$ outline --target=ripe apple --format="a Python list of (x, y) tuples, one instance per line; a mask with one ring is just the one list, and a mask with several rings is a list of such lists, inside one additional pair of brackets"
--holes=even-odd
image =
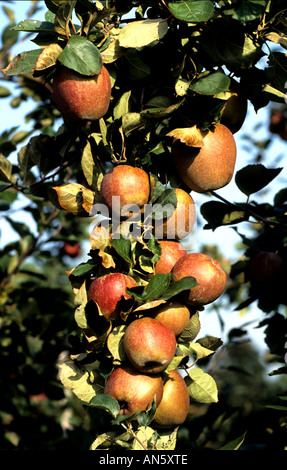
[(180, 302), (176, 301), (168, 301), (170, 302), (161, 305), (152, 310), (150, 316), (155, 319), (169, 327), (173, 331), (176, 336), (180, 335), (184, 330), (188, 324), (190, 319), (190, 312), (187, 306)]
[(251, 261), (249, 269), (249, 279), (251, 283), (254, 287), (263, 287), (274, 281), (280, 272), (282, 268), (284, 263), (283, 258), (278, 254), (273, 252), (263, 251), (257, 254)]
[(120, 302), (122, 298), (128, 299), (132, 297), (126, 292), (126, 288), (136, 287), (137, 285), (136, 281), (130, 276), (117, 272), (115, 273), (110, 273), (99, 277), (92, 281), (88, 291), (88, 301), (92, 300), (97, 304), (99, 311), (105, 318), (110, 320), (119, 319), (122, 312)]
[(162, 398), (163, 392), (163, 382), (161, 376), (157, 375), (152, 376), (140, 373), (139, 371), (128, 365), (124, 365), (116, 368), (112, 371), (106, 382), (104, 389), (105, 394), (113, 397), (119, 402), (121, 415), (129, 415), (138, 411), (142, 411), (148, 409), (151, 405), (155, 396), (155, 403), (158, 406)]
[(128, 207), (124, 208), (122, 207), (126, 205), (131, 206), (131, 211), (134, 204), (141, 208), (148, 203), (150, 192), (150, 183), (149, 176), (143, 169), (123, 164), (114, 167), (105, 174), (101, 183), (100, 192), (101, 199), (103, 204), (105, 204), (111, 212), (113, 208), (117, 212), (117, 207), (113, 206), (113, 197), (119, 197), (119, 206), (118, 208), (120, 215), (125, 216), (129, 215)]
[(111, 83), (109, 74), (105, 66), (102, 66), (100, 73), (93, 76), (88, 76), (82, 75), (73, 70), (63, 66), (60, 66), (59, 70), (55, 76), (53, 83), (53, 92), (55, 101), (60, 111), (64, 118), (71, 121), (84, 120), (98, 120), (106, 114), (109, 106), (111, 95)]
[(178, 426), (183, 423), (186, 419), (189, 411), (190, 401), (188, 390), (185, 381), (178, 371), (174, 370), (167, 371), (168, 377), (163, 386), (163, 397), (156, 411), (153, 421), (157, 426), (165, 428), (170, 428)]
[(179, 176), (184, 183), (192, 190), (199, 193), (203, 193), (221, 188), (225, 186), (231, 181), (234, 171), (237, 151), (236, 144), (233, 134), (227, 127), (222, 124), (216, 124), (213, 130), (209, 130), (201, 132), (203, 139), (203, 146), (199, 148), (186, 145), (179, 140), (175, 140), (172, 145), (172, 154), (175, 166)]
[(191, 196), (187, 192), (180, 188), (176, 188), (175, 192), (177, 199), (177, 204), (172, 214), (168, 217), (162, 220), (157, 220), (155, 223), (155, 236), (159, 239), (168, 237), (177, 240), (185, 238), (190, 234), (194, 225), (196, 218), (196, 211), (194, 202)]
[(181, 243), (177, 241), (165, 240), (158, 240), (161, 247), (161, 253), (160, 257), (155, 266), (154, 272), (155, 274), (164, 273), (169, 273), (172, 269), (177, 260), (182, 256), (187, 253), (184, 247)]
[(168, 327), (162, 323), (152, 318), (146, 317), (142, 317), (131, 322), (128, 326), (124, 335), (123, 343), (126, 354), (133, 366), (140, 371), (150, 374), (155, 374), (159, 373), (165, 369), (173, 358), (176, 350), (176, 340), (174, 332)]
[(62, 247), (61, 249), (61, 253), (64, 255), (66, 255), (72, 258), (76, 258), (76, 257), (80, 256), (81, 252), (81, 247), (80, 243), (76, 242), (76, 243), (69, 242), (65, 242)]
[(220, 264), (220, 263), (203, 253), (188, 253), (179, 259), (176, 263), (172, 271), (172, 280), (177, 281), (187, 276), (191, 276), (195, 278), (199, 285), (185, 292), (183, 295), (184, 302), (191, 306), (198, 307), (211, 303), (219, 297), (223, 292), (227, 283), (227, 276)]

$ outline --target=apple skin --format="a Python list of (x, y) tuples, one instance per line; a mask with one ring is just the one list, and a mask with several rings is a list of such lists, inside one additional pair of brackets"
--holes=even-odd
[(187, 326), (189, 322), (190, 318), (190, 312), (187, 306), (180, 302), (176, 301), (171, 301), (158, 307), (149, 315), (153, 318), (167, 326), (174, 332), (175, 336), (179, 336), (184, 330)]
[(227, 283), (227, 276), (220, 263), (203, 253), (189, 253), (179, 259), (176, 263), (172, 271), (172, 280), (177, 281), (187, 276), (191, 276), (195, 278), (199, 285), (182, 294), (184, 303), (194, 307), (199, 307), (210, 303), (216, 300), (223, 292)]
[(189, 411), (190, 403), (190, 399), (187, 387), (185, 381), (178, 371), (174, 370), (167, 371), (168, 377), (163, 386), (163, 397), (156, 411), (153, 421), (154, 424), (161, 428), (172, 428), (181, 425), (186, 419)]
[(61, 66), (53, 81), (53, 93), (56, 104), (63, 117), (70, 121), (88, 120), (90, 121), (97, 120), (104, 116), (108, 110), (111, 96), (111, 82), (109, 74), (106, 68), (102, 66), (100, 73), (91, 77), (82, 75), (71, 69)]
[(162, 221), (157, 221), (155, 227), (155, 234), (156, 238), (161, 239), (166, 238), (172, 236), (175, 240), (179, 240), (187, 237), (191, 232), (193, 227), (196, 220), (196, 210), (194, 202), (192, 197), (187, 192), (180, 188), (176, 188), (175, 192), (177, 199), (177, 205), (171, 216), (167, 218)]
[(125, 216), (130, 215), (128, 210), (126, 214), (122, 209), (124, 205), (136, 205), (141, 208), (148, 203), (150, 192), (150, 183), (149, 176), (143, 169), (127, 165), (117, 165), (105, 174), (101, 183), (100, 192), (101, 201), (112, 211), (113, 207), (112, 202), (112, 197), (116, 196), (120, 197), (120, 215)]
[(129, 415), (138, 411), (143, 411), (150, 407), (155, 396), (155, 402), (158, 407), (163, 395), (163, 382), (160, 375), (150, 375), (142, 374), (131, 366), (127, 365), (118, 367), (112, 371), (105, 384), (104, 393), (116, 399), (119, 403), (121, 408), (120, 413), (122, 415)]
[(136, 287), (137, 285), (136, 281), (131, 277), (122, 273), (110, 273), (99, 277), (92, 281), (88, 291), (88, 301), (93, 300), (98, 306), (101, 314), (107, 319), (112, 320), (119, 319), (121, 314), (120, 301), (123, 295), (124, 299), (128, 299), (132, 296), (126, 293), (126, 288)]
[(258, 288), (266, 286), (266, 288), (269, 283), (274, 281), (280, 272), (284, 264), (284, 259), (278, 254), (273, 252), (263, 251), (260, 252), (251, 260), (249, 270), (249, 278), (251, 285)]
[(141, 372), (152, 374), (156, 374), (161, 372), (166, 369), (166, 368), (173, 358), (176, 350), (176, 340), (174, 332), (168, 327), (162, 323), (152, 318), (146, 317), (142, 317), (131, 322), (126, 329), (123, 340), (124, 349), (129, 360), (134, 367)]
[(157, 240), (161, 246), (161, 253), (160, 257), (155, 266), (154, 273), (155, 274), (163, 273), (164, 274), (171, 272), (172, 269), (176, 262), (181, 257), (185, 254), (188, 254), (184, 247), (181, 243), (177, 241), (165, 240)]
[(222, 124), (216, 124), (213, 131), (210, 130), (201, 132), (203, 139), (203, 146), (199, 148), (188, 146), (179, 140), (173, 142), (171, 151), (174, 163), (178, 174), (182, 181), (192, 190), (199, 193), (203, 193), (221, 188), (227, 185), (231, 180), (233, 176), (236, 160), (237, 151), (236, 144), (233, 134), (227, 127)]

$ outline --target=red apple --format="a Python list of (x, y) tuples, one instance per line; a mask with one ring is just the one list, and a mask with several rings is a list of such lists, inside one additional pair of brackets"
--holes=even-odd
[(120, 412), (121, 415), (129, 415), (138, 411), (142, 411), (148, 409), (151, 405), (155, 396), (155, 403), (158, 406), (162, 398), (163, 392), (163, 383), (162, 378), (158, 375), (154, 375), (152, 376), (140, 373), (139, 371), (130, 366), (124, 365), (113, 370), (108, 378), (104, 389), (104, 393), (116, 399), (119, 403), (121, 409)]
[(237, 151), (236, 144), (233, 134), (227, 127), (222, 124), (216, 124), (213, 130), (209, 130), (201, 132), (203, 139), (203, 146), (199, 148), (187, 145), (176, 139), (172, 145), (172, 153), (176, 169), (180, 178), (190, 189), (200, 193), (206, 192), (224, 187), (231, 181), (234, 171)]
[(160, 373), (162, 371), (166, 368), (173, 358), (176, 350), (176, 339), (173, 331), (168, 327), (162, 323), (154, 319), (147, 317), (142, 317), (129, 324), (124, 335), (123, 343), (126, 354), (133, 366), (140, 371), (150, 374)]
[(159, 239), (166, 238), (173, 239), (177, 240), (185, 238), (190, 234), (194, 225), (196, 218), (196, 211), (194, 202), (191, 196), (185, 191), (179, 188), (176, 188), (175, 191), (177, 199), (177, 204), (174, 211), (173, 211), (172, 215), (162, 220), (157, 220), (155, 223), (155, 236)]
[(63, 246), (62, 245), (61, 253), (64, 255), (66, 255), (72, 258), (78, 257), (81, 253), (81, 247), (80, 243), (77, 242), (75, 243), (70, 242), (72, 243), (65, 242)]
[(61, 66), (58, 71), (53, 81), (53, 92), (55, 101), (61, 113), (65, 119), (73, 121), (82, 120), (98, 120), (106, 114), (109, 106), (111, 95), (111, 83), (109, 74), (106, 68), (102, 66), (100, 73), (93, 76), (88, 76), (82, 75), (71, 69)]
[(168, 376), (167, 380), (164, 382), (162, 399), (156, 411), (153, 421), (157, 426), (164, 428), (170, 428), (178, 426), (183, 423), (186, 419), (189, 411), (190, 401), (188, 390), (185, 381), (178, 371), (174, 370), (167, 371)]
[(129, 208), (123, 206), (131, 206), (136, 205), (141, 208), (148, 203), (150, 192), (150, 183), (149, 176), (143, 169), (124, 164), (116, 166), (105, 174), (101, 183), (100, 194), (103, 205), (105, 203), (111, 212), (113, 208), (117, 212), (117, 208), (113, 202), (113, 197), (117, 196), (119, 200), (118, 208), (121, 216), (125, 216), (129, 215)]
[(174, 332), (175, 336), (180, 335), (188, 325), (190, 318), (190, 312), (187, 306), (180, 302), (176, 301), (170, 301), (165, 303), (152, 310), (150, 314), (151, 317), (159, 321), (167, 326)]
[(165, 240), (160, 240), (158, 241), (161, 246), (161, 254), (159, 259), (155, 266), (154, 272), (155, 274), (162, 273), (169, 273), (172, 269), (177, 260), (182, 256), (187, 253), (184, 247), (181, 243), (177, 241)]
[(120, 302), (121, 298), (128, 299), (132, 297), (126, 292), (126, 288), (136, 287), (137, 285), (136, 281), (130, 276), (120, 273), (109, 273), (95, 279), (91, 284), (88, 291), (88, 300), (93, 300), (97, 305), (99, 309), (99, 313), (103, 315), (105, 318), (110, 320), (119, 319), (122, 312)]
[(259, 287), (268, 286), (268, 283), (272, 282), (275, 280), (282, 268), (284, 263), (283, 258), (279, 254), (272, 252), (264, 251), (258, 253), (251, 261), (249, 271), (249, 279), (251, 283), (254, 287)]
[(227, 283), (227, 276), (219, 262), (218, 262), (207, 255), (200, 253), (190, 253), (180, 258), (176, 263), (172, 271), (172, 280), (177, 281), (187, 276), (191, 276), (195, 278), (199, 285), (185, 292), (184, 297), (184, 302), (191, 306), (198, 307), (211, 303), (219, 297), (223, 292)]

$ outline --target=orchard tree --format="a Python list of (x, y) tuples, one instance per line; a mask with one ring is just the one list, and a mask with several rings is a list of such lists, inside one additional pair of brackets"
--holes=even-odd
[[(46, 0), (42, 21), (29, 18), (13, 25), (13, 11), (4, 8), (11, 23), (3, 32), (2, 79), (17, 83), (21, 93), (10, 102), (16, 108), (30, 95), (36, 101), (35, 109), (26, 118), (34, 124), (30, 135), (15, 128), (2, 132), (0, 146), (1, 199), (4, 211), (21, 195), (28, 201), (26, 209), (37, 223), (38, 235), (33, 235), (27, 226), (15, 223), (7, 214), (6, 219), (20, 235), (20, 241), (4, 248), (1, 260), (1, 307), (6, 331), (13, 326), (20, 338), (26, 311), (29, 318), (21, 353), (32, 348), (37, 357), (44, 355), (49, 367), (56, 362), (57, 340), (64, 335), (68, 357), (58, 361), (60, 389), (70, 391), (87, 412), (101, 417), (90, 443), (90, 449), (175, 449), (180, 428), (192, 419), (192, 406), (197, 403), (209, 406), (220, 402), (220, 391), (213, 376), (205, 366), (209, 359), (215, 360), (223, 341), (215, 336), (200, 337), (200, 319), (206, 307), (221, 303), (222, 295), (240, 310), (256, 301), (263, 315), (260, 325), (266, 327), (266, 343), (282, 365), (274, 374), (286, 374), (285, 354), (286, 344), (286, 187), (274, 194), (274, 204), (256, 203), (251, 197), (278, 177), (281, 171), (269, 157), (268, 166), (260, 162), (234, 170), (238, 152), (236, 134), (244, 125), (248, 104), (257, 111), (273, 102), (284, 109), (287, 77), (286, 48), (286, 10), (282, 1), (148, 1)], [(198, 209), (205, 221), (204, 230), (219, 230), (224, 225), (236, 230), (247, 250), (233, 266), (223, 264), (221, 256), (187, 250), (185, 242), (195, 229)], [(11, 58), (8, 51), (18, 40), (18, 32), (28, 32), (36, 46)], [(42, 314), (46, 307), (56, 323), (59, 310), (62, 329), (58, 328), (51, 347)], [(286, 434), (286, 408), (277, 398), (278, 423), (278, 446), (284, 446), (282, 435)], [(242, 195), (242, 201), (225, 200), (219, 193), (233, 178)], [(64, 259), (79, 256), (79, 242), (88, 239), (90, 246), (84, 260), (73, 266), (66, 267)], [(240, 229), (247, 221), (258, 228), (253, 238), (243, 234)], [(39, 314), (38, 325), (32, 322), (30, 302)], [(227, 448), (238, 448), (244, 437), (238, 436)], [(209, 198), (199, 206), (196, 197), (202, 194)], [(69, 279), (69, 290), (61, 280), (64, 275)], [(9, 157), (17, 149), (17, 163)], [(7, 356), (14, 344), (7, 341)], [(263, 57), (266, 63), (265, 68), (258, 66)], [(8, 91), (2, 86), (2, 97)]]

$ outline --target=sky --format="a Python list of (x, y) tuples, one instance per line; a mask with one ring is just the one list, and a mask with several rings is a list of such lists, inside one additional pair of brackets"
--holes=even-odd
[[(238, 152), (234, 174), (246, 165), (254, 162), (255, 150), (251, 151), (252, 147), (247, 145), (248, 141), (245, 136), (251, 136), (258, 141), (268, 138), (269, 109), (262, 109), (256, 114), (251, 104), (248, 110), (247, 117), (243, 127), (235, 136)], [(235, 244), (240, 243), (240, 238), (231, 227), (221, 227), (213, 231), (202, 229), (203, 219), (200, 214), (200, 205), (209, 200), (208, 196), (197, 194), (193, 196), (197, 209), (199, 223), (198, 228), (191, 239), (193, 251), (198, 251), (202, 244), (218, 245), (222, 253), (232, 261), (237, 261), (238, 253), (235, 249)], [(0, 120), (0, 133), (18, 124), (22, 130), (29, 130), (29, 124), (24, 124), (24, 116), (33, 108), (33, 102), (29, 101), (21, 105), (21, 117), (18, 110), (14, 111), (9, 106), (10, 98), (0, 100), (1, 111)], [(273, 141), (266, 154), (263, 163), (269, 168), (277, 168), (283, 166), (283, 158), (287, 150), (287, 143), (272, 135)], [(241, 317), (240, 313), (224, 311), (222, 316), (229, 328), (238, 327), (253, 319), (256, 325), (261, 313), (254, 305), (246, 316)], [(287, 167), (285, 167), (280, 174), (268, 187), (268, 191), (262, 190), (252, 198), (261, 203), (264, 194), (264, 202), (272, 202), (274, 196), (279, 189), (286, 186), (287, 176)], [(0, 30), (8, 23), (1, 6), (6, 5), (15, 11), (17, 23), (26, 18), (26, 14), (30, 2), (21, 0), (10, 2), (0, 1)], [(207, 334), (222, 337), (222, 334), (216, 313), (207, 313), (202, 319), (202, 335)], [(244, 202), (245, 198), (236, 185), (233, 179), (229, 185), (216, 192), (232, 202)], [(17, 239), (17, 236), (4, 221), (0, 213), (0, 249), (7, 243)], [(33, 220), (27, 220), (27, 212), (20, 211), (26, 204), (27, 200), (19, 200), (12, 216), (15, 220), (33, 224)], [(260, 348), (264, 349), (265, 345), (261, 329), (257, 330), (252, 327), (248, 329), (251, 336)], [(30, 42), (28, 44), (20, 43), (14, 51), (14, 55), (37, 46)], [(248, 224), (241, 224), (239, 228), (241, 233), (248, 234)], [(44, 20), (45, 7), (43, 13), (39, 13), (33, 18)], [(0, 85), (12, 88), (11, 84), (0, 81)], [(16, 158), (16, 153), (11, 158)], [(87, 241), (87, 253), (89, 250)]]

